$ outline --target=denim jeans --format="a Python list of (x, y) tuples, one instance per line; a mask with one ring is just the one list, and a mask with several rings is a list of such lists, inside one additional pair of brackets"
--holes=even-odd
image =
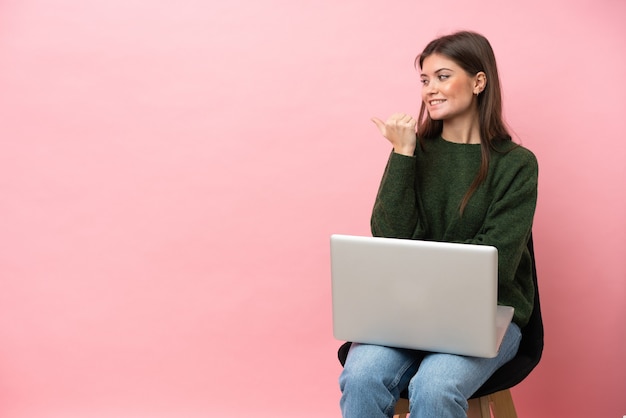
[(513, 358), (517, 352), (521, 339), (520, 327), (512, 323), (507, 330), (498, 354), (496, 358), (484, 358), (426, 352), (364, 344), (352, 344), (339, 380), (342, 395), (340, 403), (343, 418), (375, 418), (392, 417), (395, 404), (403, 390), (408, 389), (411, 418), (466, 418), (468, 406), (467, 399), (501, 366)]

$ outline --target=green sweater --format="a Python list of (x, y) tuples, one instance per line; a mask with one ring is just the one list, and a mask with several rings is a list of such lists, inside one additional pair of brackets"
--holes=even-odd
[(373, 236), (456, 242), (496, 246), (498, 250), (499, 277), (498, 296), (499, 304), (515, 307), (514, 322), (523, 327), (528, 321), (534, 302), (534, 287), (532, 279), (532, 266), (527, 244), (531, 231), (537, 196), (538, 165), (535, 156), (528, 150), (509, 141), (498, 143), (498, 152), (492, 152), (488, 175), (485, 181), (473, 194), (461, 217), (458, 206), (479, 169), (481, 158), (480, 144), (458, 144), (439, 138), (425, 140), (424, 151), (418, 145), (414, 158), (391, 152), (377, 195), (371, 219)]

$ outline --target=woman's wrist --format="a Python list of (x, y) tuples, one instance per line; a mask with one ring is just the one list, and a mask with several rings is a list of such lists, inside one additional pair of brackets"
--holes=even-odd
[(395, 153), (407, 156), (414, 156), (415, 149), (415, 145), (409, 146), (406, 145), (402, 146), (398, 146), (394, 147), (394, 151)]

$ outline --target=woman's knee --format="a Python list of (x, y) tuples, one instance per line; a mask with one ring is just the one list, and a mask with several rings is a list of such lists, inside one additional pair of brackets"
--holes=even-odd
[(411, 404), (418, 408), (421, 406), (429, 410), (435, 410), (443, 407), (447, 410), (446, 405), (454, 405), (454, 408), (460, 407), (467, 411), (468, 403), (460, 388), (460, 384), (447, 376), (438, 377), (436, 376), (426, 376), (422, 375), (418, 372), (409, 383), (408, 391)]
[(381, 389), (392, 390), (399, 384), (403, 375), (412, 364), (413, 362), (412, 358), (401, 351), (386, 347), (355, 344), (351, 349), (346, 361), (343, 371), (340, 376), (339, 382), (342, 392), (348, 386), (356, 389), (369, 390), (379, 390)]
[(358, 359), (354, 358), (348, 360), (339, 378), (339, 383), (341, 391), (344, 392), (348, 389), (360, 390), (371, 389), (377, 387), (384, 387), (384, 379), (382, 374), (377, 372), (373, 369), (371, 364), (364, 360), (359, 361)]

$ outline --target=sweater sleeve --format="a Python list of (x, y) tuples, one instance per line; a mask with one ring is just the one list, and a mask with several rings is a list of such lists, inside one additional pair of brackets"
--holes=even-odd
[[(526, 151), (525, 156), (513, 171), (507, 166), (508, 174), (499, 180), (502, 184), (498, 185), (499, 194), (494, 199), (488, 210), (486, 218), (478, 234), (472, 239), (465, 242), (486, 245), (493, 245), (498, 249), (499, 261), (500, 280), (509, 281), (514, 279), (514, 275), (527, 244), (531, 231), (537, 199), (538, 167), (536, 159), (532, 153)], [(500, 164), (506, 164), (506, 158)]]
[(418, 221), (417, 210), (417, 200), (415, 183), (416, 175), (416, 158), (402, 155), (392, 152), (388, 160), (377, 194), (371, 218), (371, 231), (374, 236), (393, 238), (413, 238)]
[(532, 310), (533, 300), (532, 266), (527, 244), (531, 231), (537, 199), (538, 167), (535, 156), (526, 150), (520, 164), (513, 169), (508, 165), (505, 158), (501, 161), (503, 170), (506, 163), (506, 175), (503, 175), (497, 188), (500, 191), (488, 209), (486, 218), (478, 234), (472, 239), (464, 242), (470, 243), (495, 246), (498, 250), (498, 259), (499, 283), (498, 298), (500, 304), (514, 306), (516, 310), (514, 320), (521, 326), (525, 325)]

